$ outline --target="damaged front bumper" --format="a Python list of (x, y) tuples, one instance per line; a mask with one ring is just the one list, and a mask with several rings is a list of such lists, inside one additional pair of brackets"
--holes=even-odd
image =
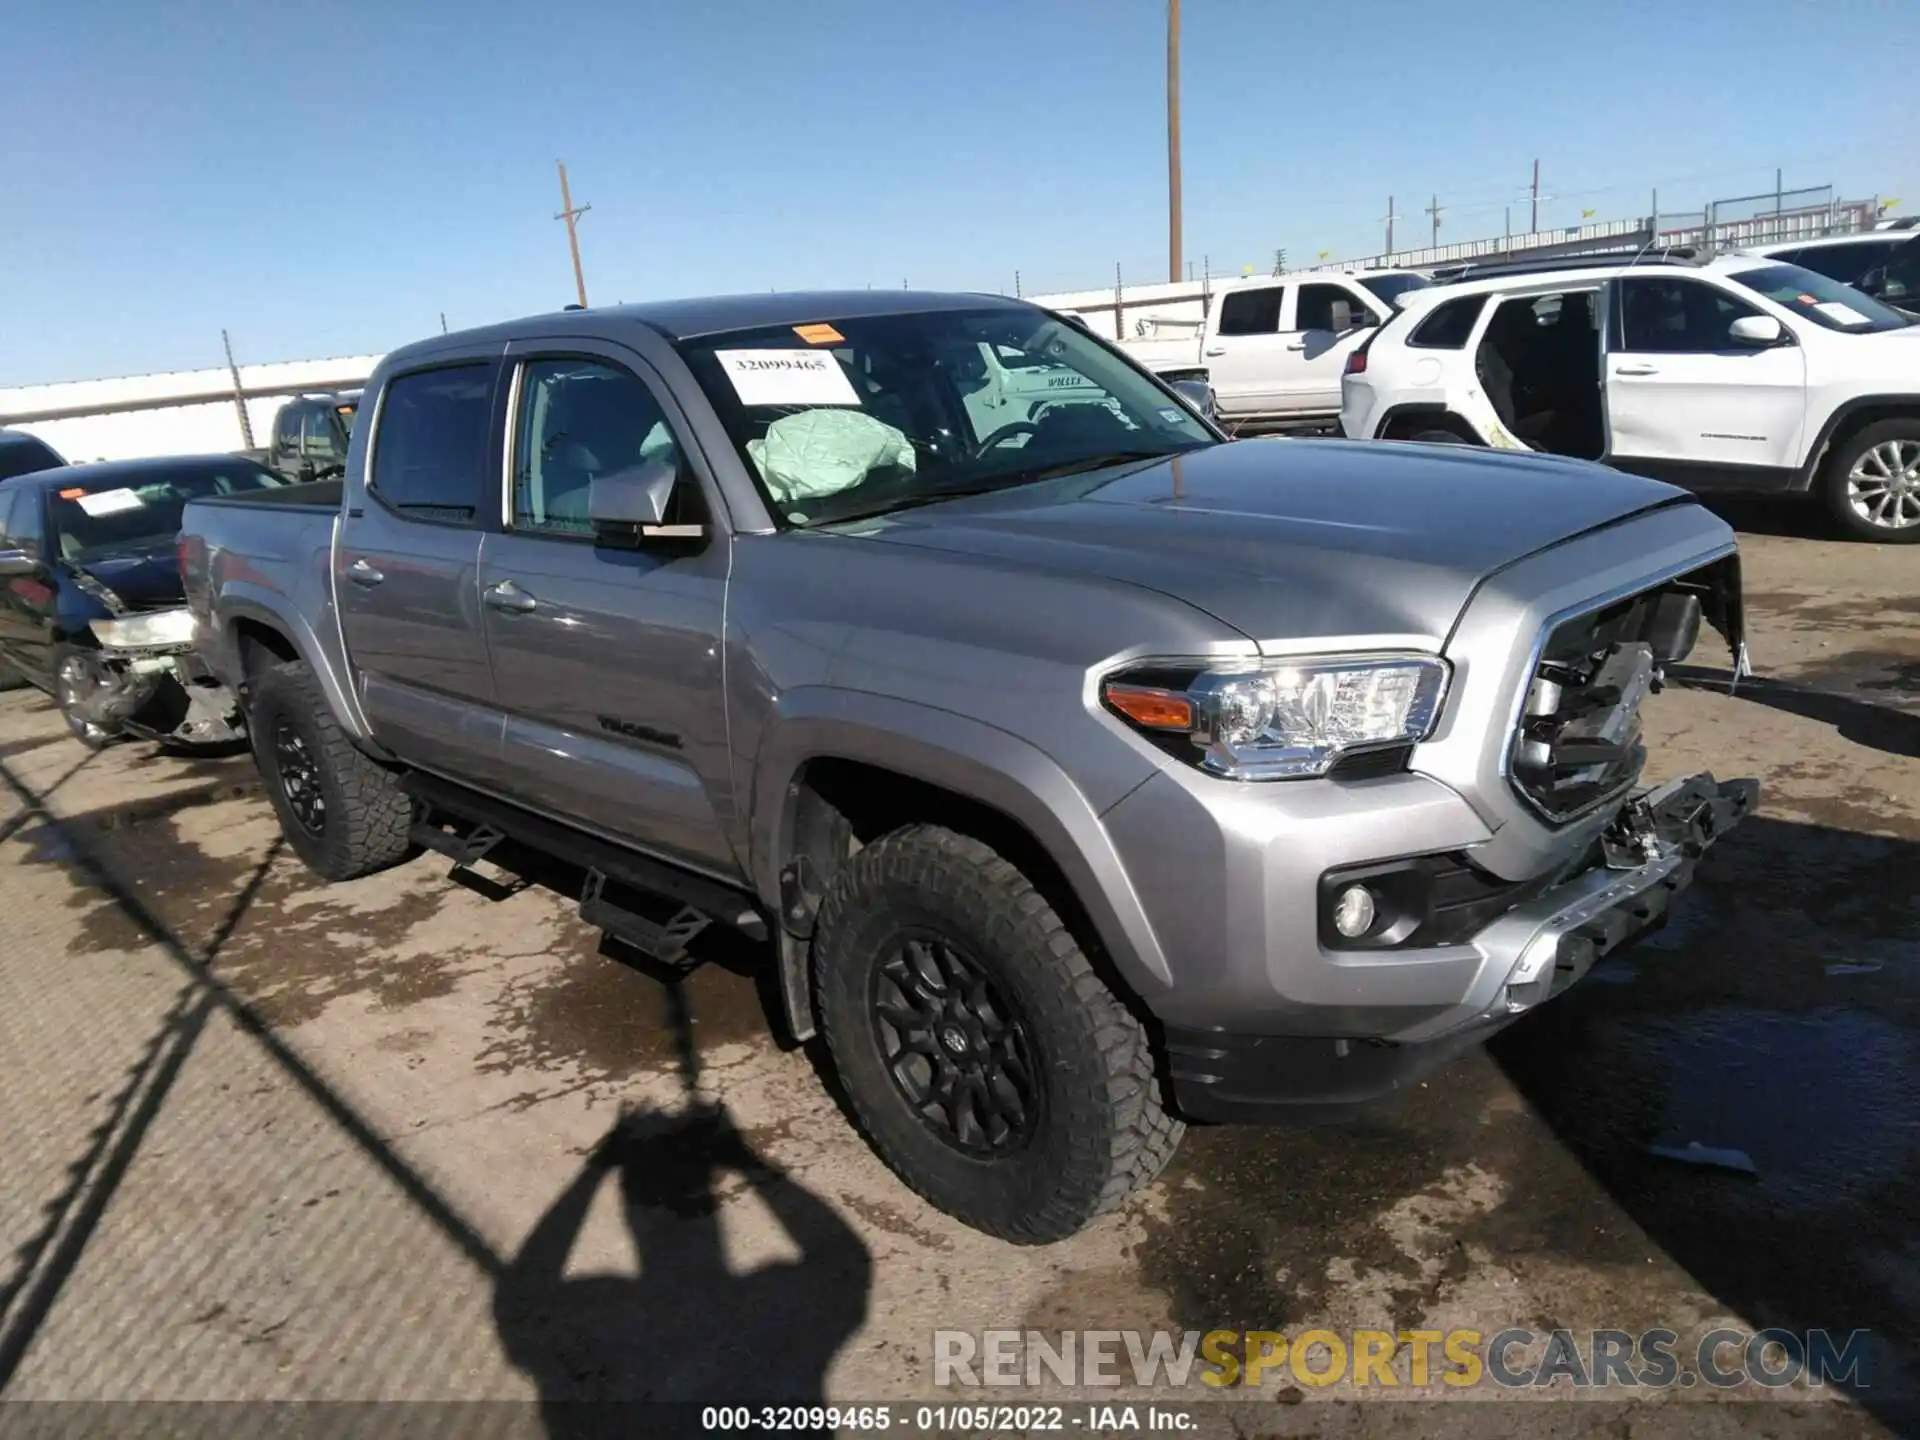
[(61, 701), (71, 720), (96, 728), (108, 736), (126, 735), (177, 744), (215, 745), (237, 741), (244, 733), (237, 699), (188, 647), (124, 648), (105, 646), (70, 657), (71, 672), (61, 675)]
[(1576, 872), (1484, 925), (1468, 942), (1484, 958), (1472, 993), (1449, 1013), (1394, 1036), (1283, 1036), (1168, 1029), (1166, 1039), (1177, 1105), (1190, 1118), (1213, 1121), (1264, 1121), (1339, 1113), (1399, 1091), (1577, 982), (1603, 957), (1664, 924), (1675, 898), (1691, 881), (1703, 853), (1757, 805), (1758, 782), (1748, 779), (1720, 782), (1704, 772), (1639, 792), (1627, 802)]

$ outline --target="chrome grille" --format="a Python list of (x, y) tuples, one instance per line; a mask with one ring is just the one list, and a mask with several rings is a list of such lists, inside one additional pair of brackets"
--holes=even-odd
[(1658, 676), (1653, 648), (1643, 640), (1623, 638), (1638, 633), (1644, 600), (1637, 599), (1563, 623), (1549, 637), (1530, 682), (1510, 756), (1510, 777), (1520, 796), (1549, 821), (1560, 822), (1576, 818), (1618, 797), (1634, 785), (1645, 762), (1639, 709)]

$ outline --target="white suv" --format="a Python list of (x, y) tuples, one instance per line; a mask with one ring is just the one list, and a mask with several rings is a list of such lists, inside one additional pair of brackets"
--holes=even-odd
[(1731, 255), (1700, 264), (1669, 258), (1551, 261), (1495, 267), (1405, 296), (1401, 311), (1347, 359), (1340, 424), (1348, 437), (1433, 440), (1545, 451), (1594, 460), (1695, 488), (1819, 492), (1842, 527), (1859, 539), (1920, 542), (1920, 325), (1859, 292), (1811, 271), (1756, 255)]

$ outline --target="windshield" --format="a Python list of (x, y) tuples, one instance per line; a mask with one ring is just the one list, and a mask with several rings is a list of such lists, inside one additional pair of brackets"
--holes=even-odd
[(1855, 289), (1798, 266), (1782, 264), (1732, 272), (1728, 278), (1823, 328), (1849, 333), (1868, 333), (1898, 329), (1912, 323), (1908, 318)]
[(1357, 277), (1361, 285), (1391, 306), (1398, 296), (1427, 287), (1432, 283), (1427, 277), (1417, 274), (1397, 274), (1385, 276), (1369, 277), (1365, 276)]
[(1216, 443), (1214, 435), (1179, 400), (1072, 324), (1028, 308), (867, 316), (730, 333), (681, 344), (680, 349), (781, 524), (804, 527), (878, 514), (946, 497), (993, 490), (1130, 460), (1170, 455)]
[(172, 544), (179, 533), (184, 505), (190, 499), (255, 491), (287, 484), (282, 476), (238, 457), (228, 463), (174, 467), (156, 466), (110, 479), (53, 488), (50, 511), (54, 545), (62, 559), (79, 562)]

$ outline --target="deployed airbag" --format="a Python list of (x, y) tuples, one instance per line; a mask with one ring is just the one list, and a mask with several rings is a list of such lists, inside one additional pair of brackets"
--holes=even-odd
[(822, 408), (784, 417), (769, 425), (764, 439), (749, 441), (747, 451), (774, 497), (782, 503), (838, 493), (861, 483), (876, 471), (890, 467), (909, 472), (916, 470), (914, 449), (903, 432), (863, 412), (841, 408)]

